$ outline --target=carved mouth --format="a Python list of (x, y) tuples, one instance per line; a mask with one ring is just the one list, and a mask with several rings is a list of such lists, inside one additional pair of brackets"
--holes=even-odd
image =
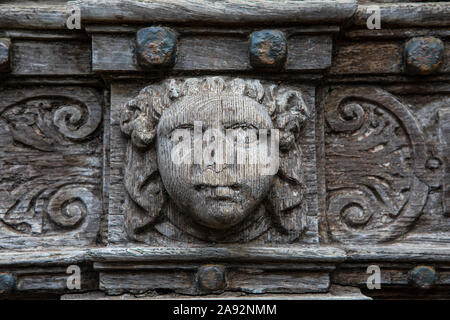
[(204, 194), (206, 199), (217, 201), (232, 202), (237, 202), (237, 198), (239, 197), (240, 191), (240, 186), (236, 184), (230, 185), (217, 185), (199, 184), (194, 186), (196, 191)]

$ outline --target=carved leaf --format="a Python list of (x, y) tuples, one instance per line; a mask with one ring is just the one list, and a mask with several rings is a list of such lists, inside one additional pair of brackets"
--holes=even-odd
[(422, 176), (425, 156), (422, 132), (416, 121), (408, 110), (408, 108), (385, 91), (372, 88), (353, 88), (333, 91), (327, 98), (325, 114), (327, 126), (325, 140), (326, 152), (327, 212), (328, 224), (334, 239), (345, 242), (388, 241), (404, 233), (420, 214), (426, 198), (427, 188), (416, 176)]
[(125, 162), (124, 183), (129, 195), (134, 202), (142, 208), (135, 217), (130, 217), (128, 221), (130, 225), (128, 227), (133, 233), (137, 232), (148, 225), (154, 222), (156, 218), (160, 215), (165, 200), (164, 189), (161, 179), (158, 172), (156, 150), (152, 149), (139, 151), (140, 150), (133, 150), (132, 142), (129, 142), (127, 148), (127, 154)]
[(303, 200), (303, 192), (302, 188), (303, 172), (300, 155), (298, 150), (295, 148), (284, 154), (280, 154), (280, 166), (278, 174), (275, 178), (273, 187), (268, 197), (269, 207), (274, 216), (275, 222), (281, 228), (283, 233), (288, 233), (295, 237), (299, 236), (304, 225), (303, 219), (305, 215), (304, 208), (299, 206)]
[[(88, 228), (90, 233), (95, 234), (99, 224), (98, 219), (101, 212), (101, 202), (96, 191), (101, 170), (99, 160), (102, 145), (98, 143), (98, 137), (91, 136), (101, 121), (101, 107), (95, 94), (89, 90), (81, 90), (80, 95), (85, 101), (79, 101), (71, 96), (61, 96), (37, 95), (3, 108), (0, 114), (0, 166), (2, 173), (0, 181), (0, 196), (2, 200), (0, 207), (0, 238), (18, 235), (54, 235), (64, 232), (82, 232)], [(31, 95), (42, 88), (26, 92)], [(89, 140), (94, 140), (92, 144)]]

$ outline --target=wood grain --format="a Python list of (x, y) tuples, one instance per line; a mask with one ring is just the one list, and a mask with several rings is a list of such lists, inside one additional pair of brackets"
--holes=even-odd
[[(426, 3), (383, 3), (377, 4), (380, 9), (380, 14), (382, 23), (381, 28), (385, 26), (425, 26), (429, 27), (434, 26), (446, 26), (450, 25), (450, 4), (447, 2), (428, 2)], [(367, 19), (373, 12), (367, 12), (369, 5), (359, 5), (354, 17), (354, 23), (359, 26), (366, 26)]]
[(440, 141), (442, 145), (443, 151), (443, 156), (444, 164), (443, 162), (444, 170), (444, 174), (442, 180), (442, 200), (443, 210), (445, 214), (450, 215), (450, 109), (446, 108), (439, 111), (440, 135)]
[(5, 4), (0, 4), (0, 15), (2, 18), (0, 21), (0, 28), (9, 28), (13, 26), (18, 29), (48, 29), (52, 30), (57, 29), (66, 29), (67, 11), (67, 6), (60, 4), (39, 4), (41, 5), (26, 3), (15, 3), (12, 5), (7, 3)]
[[(82, 268), (82, 291), (89, 290), (88, 297), (112, 298), (111, 294), (123, 294), (117, 298), (136, 297), (129, 292), (151, 298), (178, 297), (212, 298), (199, 288), (198, 270), (212, 263), (225, 270), (226, 288), (221, 298), (312, 298), (361, 297), (360, 291), (366, 288), (368, 265), (380, 265), (382, 285), (395, 293), (411, 291), (410, 271), (422, 264), (436, 268), (436, 290), (450, 297), (450, 110), (450, 3), (446, 1), (396, 0), (233, 0), (225, 1), (203, 0), (76, 0), (6, 1), (0, 4), (0, 37), (12, 39), (12, 70), (0, 75), (0, 273), (15, 277), (16, 285), (11, 298), (67, 294), (67, 266), (76, 264)], [(296, 142), (297, 150), (287, 152), (273, 185), (277, 187), (262, 203), (245, 231), (212, 239), (195, 232), (189, 220), (182, 220), (189, 213), (164, 203), (160, 189), (153, 188), (156, 175), (148, 175), (157, 162), (154, 153), (137, 152), (131, 140), (121, 131), (120, 116), (124, 105), (136, 98), (143, 87), (171, 100), (186, 86), (175, 87), (169, 92), (160, 89), (161, 82), (181, 84), (185, 78), (201, 80), (189, 90), (198, 93), (211, 83), (200, 82), (212, 76), (250, 80), (265, 87), (298, 92), (311, 114)], [(142, 70), (136, 60), (135, 33), (142, 28), (161, 25), (171, 28), (177, 34), (178, 59), (172, 70)], [(269, 27), (283, 33), (287, 41), (287, 60), (280, 72), (253, 70), (249, 62), (249, 34)], [(405, 73), (403, 51), (406, 40), (420, 36), (439, 37), (445, 44), (443, 64), (435, 75), (419, 76)], [(381, 30), (368, 30), (366, 24), (370, 5), (381, 7)], [(66, 25), (70, 4), (81, 8), (81, 30), (69, 30)], [(275, 100), (291, 105), (298, 97), (278, 95)], [(141, 94), (142, 104), (131, 113), (136, 116), (151, 99)], [(248, 86), (245, 94), (258, 96), (258, 90)], [(250, 119), (247, 104), (236, 103)], [(373, 296), (386, 297), (385, 291), (379, 289)], [(272, 99), (258, 101), (266, 107)], [(210, 118), (221, 118), (220, 112)]]
[(52, 42), (32, 40), (33, 41), (19, 40), (13, 41), (13, 64), (12, 75), (24, 75), (28, 76), (35, 75), (86, 75), (91, 73), (91, 49), (89, 44), (85, 42), (75, 41), (56, 41)]
[[(266, 0), (248, 1), (240, 1), (236, 0), (220, 3), (213, 1), (205, 1), (193, 0), (180, 2), (172, 0), (168, 1), (143, 1), (129, 0), (123, 1), (85, 0), (69, 1), (68, 4), (81, 7), (82, 22), (105, 22), (120, 21), (124, 23), (155, 23), (159, 22), (196, 23), (232, 24), (255, 23), (301, 23), (333, 23), (340, 22), (349, 17), (356, 11), (356, 0), (332, 0), (320, 1), (314, 0), (292, 1), (284, 1), (282, 6), (275, 2)], [(174, 16), (173, 12), (178, 12)]]
[[(405, 72), (403, 57), (404, 42), (394, 41), (368, 41), (364, 40), (359, 42), (343, 42), (338, 44), (336, 53), (333, 59), (333, 64), (331, 68), (330, 73), (334, 75), (363, 74), (399, 74)], [(437, 73), (450, 73), (450, 46), (447, 41), (445, 47), (443, 64)]]
[[(184, 36), (179, 39), (177, 60), (173, 71), (212, 71), (251, 70), (248, 55), (248, 33), (241, 36), (205, 35), (194, 35)], [(135, 37), (131, 35), (116, 34), (118, 35), (92, 34), (92, 50), (93, 58), (92, 67), (94, 72), (124, 72), (143, 71), (137, 63), (135, 52)], [(331, 64), (331, 37), (325, 35), (321, 36), (301, 36), (297, 35), (288, 39), (288, 55), (286, 67), (286, 71), (318, 70), (328, 68)]]
[(23, 248), (35, 246), (82, 245), (93, 244), (97, 237), (101, 208), (99, 187), (101, 183), (101, 140), (96, 130), (101, 121), (101, 103), (96, 91), (89, 88), (71, 87), (43, 87), (3, 88), (0, 106), (0, 120), (2, 124), (0, 144), (0, 156), (3, 179), (0, 184), (0, 194), (2, 201), (0, 208), (0, 248)]

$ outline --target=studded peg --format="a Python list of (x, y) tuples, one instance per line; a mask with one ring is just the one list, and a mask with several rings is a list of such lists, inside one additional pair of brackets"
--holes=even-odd
[(413, 285), (419, 288), (424, 289), (430, 289), (435, 283), (437, 276), (436, 277), (436, 272), (434, 268), (429, 266), (418, 266), (416, 267), (410, 271), (410, 279)]
[(6, 273), (0, 273), (0, 294), (6, 294), (12, 291), (15, 287), (15, 282), (16, 284), (15, 278), (12, 274)]
[(407, 73), (422, 75), (428, 75), (438, 71), (443, 63), (444, 57), (444, 44), (440, 39), (433, 37), (417, 37), (406, 42), (404, 50), (404, 56)]
[(210, 292), (221, 291), (226, 287), (225, 268), (219, 265), (206, 265), (201, 267), (200, 267), (197, 273), (197, 280), (199, 288), (203, 291)]
[(0, 72), (10, 72), (12, 68), (11, 47), (11, 40), (6, 38), (0, 38)]
[(136, 41), (136, 48), (137, 60), (141, 67), (145, 69), (158, 68), (168, 68), (173, 66), (176, 60), (177, 46), (177, 38), (174, 32), (167, 28), (161, 27), (150, 27), (148, 28), (141, 29), (137, 32)]
[(283, 33), (277, 30), (261, 30), (252, 33), (250, 36), (249, 53), (250, 62), (253, 68), (277, 70), (282, 69), (286, 61), (288, 48), (286, 39)]

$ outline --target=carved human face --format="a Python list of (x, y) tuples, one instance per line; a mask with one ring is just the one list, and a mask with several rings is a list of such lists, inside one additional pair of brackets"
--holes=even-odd
[[(219, 135), (225, 140), (225, 136), (229, 139), (229, 133), (241, 133), (251, 130), (256, 133), (263, 129), (270, 131), (273, 127), (271, 119), (265, 108), (250, 98), (236, 95), (196, 95), (178, 101), (162, 114), (157, 131), (158, 165), (163, 183), (169, 195), (183, 214), (189, 214), (199, 224), (206, 227), (216, 229), (227, 229), (240, 223), (253, 212), (264, 198), (269, 190), (273, 179), (273, 174), (265, 173), (262, 165), (246, 158), (244, 162), (237, 159), (238, 152), (232, 154), (225, 144), (214, 144), (220, 140)], [(191, 163), (175, 163), (173, 157), (174, 152), (179, 143), (185, 143), (192, 146)], [(201, 145), (201, 161), (196, 160), (197, 155)], [(183, 130), (184, 136), (180, 139), (179, 130)], [(222, 149), (224, 157), (217, 156)], [(200, 132), (201, 140), (195, 139)], [(250, 142), (248, 148), (252, 148)]]

